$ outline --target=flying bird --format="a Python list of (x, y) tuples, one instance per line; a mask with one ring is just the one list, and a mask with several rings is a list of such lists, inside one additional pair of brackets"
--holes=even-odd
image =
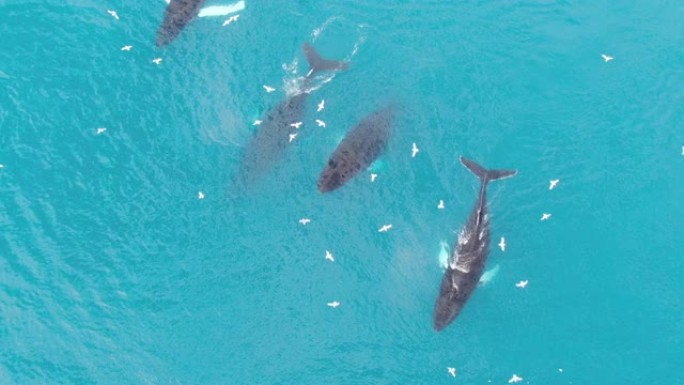
[(332, 254), (333, 253), (330, 253), (327, 249), (326, 252), (325, 259), (330, 261), (333, 262), (334, 262), (334, 258)]
[(440, 200), (438, 205), (437, 208), (439, 209), (443, 209), (445, 208), (444, 201), (442, 200)]
[(552, 214), (547, 213), (543, 213), (542, 218), (541, 216), (541, 221), (544, 221), (550, 219), (551, 215)]
[(448, 372), (453, 376), (451, 377), (455, 377), (456, 375), (456, 369), (452, 367), (448, 367)]
[(103, 127), (99, 128), (97, 128), (96, 133), (96, 135), (99, 135), (105, 133), (107, 129)]
[(334, 308), (338, 307), (341, 304), (337, 301), (335, 301), (327, 303), (328, 306)]
[(131, 50), (133, 46), (131, 45), (126, 45), (121, 48), (121, 51), (129, 51)]
[(374, 182), (378, 175), (379, 174), (371, 173), (371, 182)]
[(290, 142), (294, 141), (298, 134), (296, 133), (292, 133), (294, 134), (290, 134), (289, 137), (289, 142)]
[(380, 232), (387, 232), (389, 230), (393, 227), (391, 224), (386, 224), (388, 225), (384, 225), (377, 231)]
[(612, 56), (605, 55), (607, 54), (603, 54), (601, 55), (604, 60), (604, 62), (608, 62), (614, 59), (613, 58)]
[(412, 157), (415, 157), (419, 151), (418, 147), (417, 147), (416, 143), (413, 143), (412, 146)]
[(525, 281), (521, 281), (517, 283), (516, 284), (515, 286), (519, 288), (525, 288), (527, 286), (528, 282), (528, 280), (523, 280)]
[(290, 126), (296, 128), (294, 129), (299, 129), (302, 124), (301, 120), (300, 122), (298, 122), (290, 124)]
[(253, 123), (254, 126), (260, 125), (262, 122), (261, 120), (255, 120)]
[(326, 123), (323, 121), (319, 119), (316, 119), (315, 121), (319, 127), (323, 127), (324, 128), (326, 127)]
[(549, 190), (550, 190), (554, 189), (559, 182), (559, 179), (554, 179), (556, 180), (550, 180)]
[(321, 101), (318, 105), (317, 112), (318, 112), (322, 111), (325, 107), (325, 100), (321, 100)]
[(203, 192), (201, 191), (199, 191), (198, 195), (198, 199), (201, 200), (205, 198), (205, 196)]
[(111, 16), (117, 20), (119, 20), (119, 17), (116, 11), (112, 10), (107, 10), (107, 14), (108, 12)]
[(299, 220), (299, 223), (303, 225), (307, 225), (311, 220), (307, 218), (303, 218)]
[(276, 89), (272, 87), (265, 85), (263, 85), (263, 87), (267, 93), (269, 93), (275, 91)]
[(223, 22), (222, 26), (226, 26), (232, 23), (233, 22), (237, 21), (240, 15), (239, 14), (230, 17), (226, 20)]
[(151, 61), (158, 65), (162, 62), (163, 59), (161, 58), (157, 58)]
[(509, 383), (515, 383), (519, 382), (523, 380), (523, 378), (518, 376), (515, 374), (514, 373), (510, 380), (509, 378), (508, 384)]
[(500, 241), (498, 245), (502, 251), (502, 252), (505, 251), (506, 245), (504, 237), (501, 237)]

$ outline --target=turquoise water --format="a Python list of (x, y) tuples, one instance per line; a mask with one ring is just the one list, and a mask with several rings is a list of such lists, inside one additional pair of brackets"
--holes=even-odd
[[(0, 231), (0, 384), (507, 384), (514, 373), (526, 384), (684, 384), (679, 368), (684, 364), (684, 288), (682, 254), (684, 109), (683, 30), (684, 5), (677, 1), (488, 2), (416, 1), (249, 1), (236, 22), (222, 28), (223, 17), (194, 20), (168, 48), (154, 48), (154, 38), (165, 7), (164, 1), (0, 0)], [(432, 310), (442, 273), (438, 261), (440, 240), (453, 242), (476, 197), (479, 182), (458, 163), (460, 153), (493, 168), (518, 168), (517, 177), (493, 183), (489, 189), (493, 244), (506, 237), (506, 252), (493, 245), (487, 265), (500, 267), (492, 281), (477, 290), (458, 319), (440, 334), (432, 330)], [(352, 66), (323, 84), (310, 96), (301, 133), (282, 160), (253, 192), (237, 195), (232, 187), (243, 151), (253, 133), (252, 122), (282, 100), (307, 69), (300, 47), (308, 40), (326, 57), (352, 61)], [(371, 184), (369, 170), (333, 194), (320, 195), (315, 188), (318, 174), (341, 138), (356, 122), (392, 99), (402, 102), (393, 137)], [(376, 231), (386, 223), (394, 226), (386, 234)], [(554, 191), (548, 189), (550, 179), (561, 179)], [(324, 119), (328, 127), (319, 129), (313, 119)], [(335, 256), (334, 264), (325, 259), (326, 249)], [(325, 100), (325, 110), (316, 112), (318, 101)], [(414, 141), (421, 151), (411, 158)], [(106, 13), (116, 9), (120, 21)], [(266, 94), (263, 84), (277, 89)], [(446, 368), (458, 369), (454, 379)]]

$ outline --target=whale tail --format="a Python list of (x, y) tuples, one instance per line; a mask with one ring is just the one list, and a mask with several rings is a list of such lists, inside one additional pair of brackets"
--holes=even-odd
[(464, 157), (460, 155), (460, 160), (462, 164), (483, 181), (483, 183), (487, 183), (489, 181), (511, 177), (517, 174), (517, 170), (488, 170), (483, 167), (475, 162)]
[(308, 43), (304, 43), (303, 48), (305, 55), (310, 67), (310, 70), (306, 77), (311, 77), (316, 73), (321, 71), (332, 70), (330, 71), (339, 70), (344, 70), (348, 68), (349, 64), (346, 62), (341, 61), (329, 60), (322, 58), (314, 48)]

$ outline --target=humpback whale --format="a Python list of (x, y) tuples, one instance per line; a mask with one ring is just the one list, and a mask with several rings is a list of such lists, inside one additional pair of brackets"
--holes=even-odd
[(475, 289), (483, 273), (489, 247), (490, 240), (489, 217), (486, 206), (486, 189), (489, 182), (495, 180), (513, 176), (518, 172), (514, 170), (488, 170), (476, 163), (461, 156), (459, 161), (481, 180), (479, 195), (474, 207), (466, 223), (458, 235), (458, 239), (443, 276), (434, 309), (433, 325), (436, 331), (440, 331), (450, 324), (459, 314)]
[(282, 156), (290, 143), (290, 134), (294, 131), (293, 127), (297, 126), (303, 119), (305, 104), (310, 92), (309, 86), (315, 75), (321, 71), (332, 70), (343, 70), (348, 67), (348, 63), (340, 61), (328, 60), (321, 57), (311, 45), (304, 43), (303, 49), (310, 68), (304, 80), (302, 91), (297, 94), (290, 96), (269, 111), (261, 121), (259, 129), (246, 147), (243, 158), (241, 174), (243, 181), (249, 185), (253, 183), (273, 167)]
[(345, 184), (361, 171), (369, 167), (374, 160), (384, 152), (391, 133), (391, 127), (394, 115), (394, 106), (390, 105), (374, 112), (359, 122), (344, 138), (330, 157), (318, 180), (318, 190), (323, 193), (332, 191)]
[(175, 39), (190, 21), (196, 17), (215, 16), (223, 16), (243, 10), (245, 6), (244, 0), (238, 1), (230, 5), (224, 6), (212, 6), (201, 8), (205, 0), (165, 0), (167, 4), (163, 21), (158, 30), (156, 41), (156, 46), (160, 47), (169, 43)]

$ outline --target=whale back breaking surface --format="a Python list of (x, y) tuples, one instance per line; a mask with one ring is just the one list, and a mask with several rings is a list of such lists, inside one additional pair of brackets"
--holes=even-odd
[(443, 276), (438, 297), (434, 308), (433, 325), (436, 331), (440, 331), (450, 324), (460, 313), (468, 300), (476, 288), (484, 270), (489, 250), (490, 238), (490, 222), (487, 210), (486, 191), (489, 181), (511, 177), (516, 174), (516, 170), (488, 170), (473, 161), (461, 157), (461, 163), (481, 180), (480, 190), (476, 202), (466, 223), (459, 234), (454, 250), (455, 250), (449, 261), (449, 265)]
[(391, 105), (371, 114), (358, 123), (346, 136), (333, 153), (327, 163), (319, 178), (318, 189), (322, 192), (330, 192), (342, 186), (363, 170), (369, 167), (373, 161), (379, 157), (384, 151), (391, 134), (391, 129), (394, 116), (394, 109)]
[(191, 20), (197, 16), (205, 0), (171, 0), (165, 10), (163, 21), (158, 30), (156, 41), (156, 46), (162, 46), (167, 44), (174, 40)]

